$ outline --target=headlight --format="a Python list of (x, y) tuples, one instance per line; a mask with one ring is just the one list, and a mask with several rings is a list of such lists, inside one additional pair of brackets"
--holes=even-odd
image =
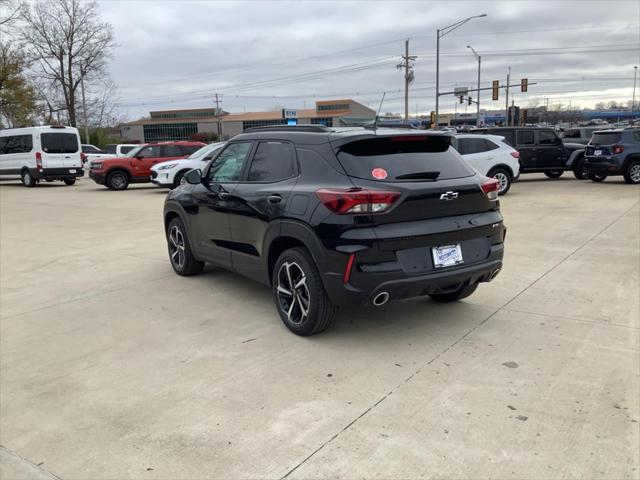
[(91, 169), (98, 169), (102, 168), (102, 163), (96, 162), (92, 162), (91, 165)]
[(177, 163), (172, 163), (168, 164), (158, 167), (158, 170), (165, 170), (173, 168), (179, 164)]

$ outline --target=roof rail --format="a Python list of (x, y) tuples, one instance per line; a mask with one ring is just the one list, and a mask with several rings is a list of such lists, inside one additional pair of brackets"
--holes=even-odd
[(300, 132), (323, 133), (332, 132), (333, 130), (323, 125), (307, 124), (299, 124), (297, 125), (277, 125), (269, 126), (251, 127), (244, 130), (243, 133), (250, 132), (278, 131), (296, 131)]

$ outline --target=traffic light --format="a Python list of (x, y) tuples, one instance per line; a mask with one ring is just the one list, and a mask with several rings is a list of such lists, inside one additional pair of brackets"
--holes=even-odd
[(521, 92), (527, 92), (528, 86), (528, 80), (527, 78), (523, 78), (522, 80), (521, 78)]
[(522, 118), (521, 123), (522, 121), (522, 125), (526, 125), (528, 120), (528, 110), (526, 109), (522, 111)]
[(494, 101), (498, 100), (499, 96), (499, 82), (498, 80), (494, 80), (492, 84), (492, 100)]
[(473, 101), (471, 96), (469, 96), (468, 99), (468, 105), (472, 105)]
[(459, 103), (462, 104), (464, 103), (464, 96), (461, 96), (459, 97), (460, 101)]

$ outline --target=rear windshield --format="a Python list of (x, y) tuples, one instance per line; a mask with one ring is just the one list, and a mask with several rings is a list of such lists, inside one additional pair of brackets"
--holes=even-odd
[(78, 138), (76, 134), (70, 133), (41, 133), (41, 144), (42, 150), (46, 153), (76, 153), (79, 149)]
[(342, 147), (337, 154), (338, 159), (349, 176), (376, 181), (417, 181), (442, 180), (472, 176), (476, 173), (465, 162), (454, 149), (450, 147), (451, 137), (445, 136), (412, 136), (389, 137), (361, 140), (350, 143)]
[(591, 144), (596, 145), (611, 145), (620, 142), (622, 138), (622, 132), (594, 132), (591, 138)]

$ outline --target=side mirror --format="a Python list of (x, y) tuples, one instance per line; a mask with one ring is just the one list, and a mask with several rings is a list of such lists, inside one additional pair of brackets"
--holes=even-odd
[(202, 173), (200, 169), (193, 169), (186, 173), (184, 177), (185, 181), (190, 184), (195, 185), (200, 184), (202, 181)]

